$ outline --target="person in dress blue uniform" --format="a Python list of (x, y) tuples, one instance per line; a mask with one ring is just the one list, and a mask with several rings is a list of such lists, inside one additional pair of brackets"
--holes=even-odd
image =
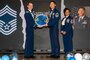
[(48, 24), (45, 25), (49, 27), (49, 31), (51, 44), (51, 51), (52, 49), (51, 53), (51, 57), (53, 57), (58, 58), (60, 54), (60, 50), (59, 39), (59, 30), (58, 25), (60, 17), (60, 13), (59, 10), (56, 9), (56, 2), (55, 1), (51, 1), (50, 4), (50, 9), (51, 7), (50, 13), (49, 20)]
[[(78, 13), (78, 15), (74, 17), (74, 41), (76, 41), (77, 40), (78, 43), (73, 43), (79, 47), (79, 49), (83, 49), (86, 48), (88, 46), (88, 44), (86, 44), (89, 40), (90, 39), (90, 33), (89, 33), (90, 32), (90, 18), (84, 14), (86, 13), (86, 9), (84, 7), (79, 7), (77, 14)], [(79, 43), (79, 44), (78, 44)]]
[(25, 46), (24, 57), (27, 58), (33, 58), (34, 57), (33, 54), (34, 50), (33, 52), (34, 48), (34, 29), (33, 29), (35, 24), (34, 20), (34, 16), (32, 12), (33, 7), (33, 3), (29, 2), (31, 3), (28, 3), (27, 8), (28, 6), (28, 10), (25, 12), (26, 26), (26, 39)]
[(61, 29), (60, 33), (62, 34), (63, 38), (64, 48), (65, 54), (72, 52), (73, 52), (73, 19), (70, 15), (70, 9), (69, 8), (65, 8), (64, 10), (64, 14), (65, 16), (61, 21)]

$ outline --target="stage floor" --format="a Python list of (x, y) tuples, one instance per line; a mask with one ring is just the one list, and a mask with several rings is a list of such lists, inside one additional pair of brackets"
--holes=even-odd
[[(48, 53), (34, 53), (35, 58), (25, 59), (24, 57), (24, 53), (18, 53), (19, 59), (20, 60), (66, 60), (65, 55), (64, 53), (61, 53), (59, 58), (53, 58), (49, 56), (52, 54)], [(12, 54), (10, 52), (6, 53), (8, 52), (4, 52), (2, 53), (1, 51), (0, 56), (1, 58), (3, 55), (7, 55), (10, 56)], [(85, 53), (89, 53), (90, 55), (90, 52), (83, 52), (77, 51), (79, 52), (74, 52), (74, 54), (79, 53), (84, 54)]]
[(19, 60), (66, 60), (64, 56), (66, 55), (62, 54), (61, 53), (60, 58), (52, 58), (51, 59), (50, 54), (34, 54), (35, 58), (25, 59), (23, 54), (19, 54)]

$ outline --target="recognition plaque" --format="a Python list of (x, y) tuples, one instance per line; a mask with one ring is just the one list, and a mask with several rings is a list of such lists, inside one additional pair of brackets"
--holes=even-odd
[(37, 13), (35, 18), (35, 22), (37, 26), (41, 26), (42, 27), (46, 25), (44, 24), (47, 24), (49, 20), (48, 17), (49, 16), (45, 13)]

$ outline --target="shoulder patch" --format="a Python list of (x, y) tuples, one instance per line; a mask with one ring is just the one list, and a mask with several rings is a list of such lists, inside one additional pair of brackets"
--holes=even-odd
[(56, 12), (55, 17), (59, 17), (59, 13), (57, 13)]

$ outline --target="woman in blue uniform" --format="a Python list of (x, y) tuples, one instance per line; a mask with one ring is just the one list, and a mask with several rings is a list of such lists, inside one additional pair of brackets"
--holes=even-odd
[(56, 2), (55, 1), (51, 1), (50, 4), (50, 15), (49, 22), (46, 26), (50, 27), (49, 28), (49, 31), (51, 44), (51, 51), (52, 49), (51, 53), (51, 57), (58, 58), (60, 54), (60, 50), (59, 39), (59, 30), (58, 25), (60, 17), (60, 13), (59, 10), (56, 9)]
[(73, 26), (72, 28), (73, 23), (72, 19), (74, 19), (70, 16), (70, 12), (71, 12), (69, 8), (65, 8), (64, 10), (64, 14), (65, 16), (61, 21), (61, 29), (60, 33), (62, 34), (63, 38), (64, 48), (65, 54), (66, 54), (73, 51), (73, 39), (72, 41), (73, 37)]

